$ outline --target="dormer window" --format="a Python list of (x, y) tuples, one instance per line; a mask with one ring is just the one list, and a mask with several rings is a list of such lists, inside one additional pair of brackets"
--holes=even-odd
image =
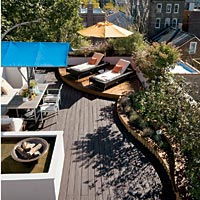
[(171, 13), (172, 5), (173, 4), (167, 4), (166, 7), (166, 13)]
[(163, 12), (162, 11), (162, 3), (158, 3), (157, 6), (156, 12), (159, 13)]
[(195, 54), (196, 53), (197, 43), (198, 42), (190, 42), (189, 53), (190, 54)]

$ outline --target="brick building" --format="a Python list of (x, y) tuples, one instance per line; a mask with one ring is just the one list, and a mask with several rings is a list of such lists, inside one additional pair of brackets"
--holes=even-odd
[(159, 42), (159, 43), (164, 42), (164, 41), (168, 43), (170, 42), (181, 50), (182, 58), (182, 60), (186, 61), (191, 64), (193, 65), (195, 64), (193, 60), (193, 59), (200, 58), (200, 39), (193, 34), (185, 32), (180, 29), (176, 29), (171, 27), (167, 28), (163, 31), (164, 32), (158, 34), (152, 38), (152, 41)]
[(167, 27), (171, 26), (175, 28), (183, 26), (182, 25), (183, 17), (183, 13), (185, 6), (185, 0), (175, 0), (177, 1), (169, 0), (150, 0), (149, 9), (149, 13), (147, 34), (148, 38), (150, 38), (159, 33), (164, 29)]
[(184, 11), (183, 18), (183, 30), (185, 31), (193, 34), (200, 38), (200, 1), (199, 4), (198, 3), (196, 7), (194, 3), (189, 3), (189, 4), (187, 3), (186, 5), (188, 9)]

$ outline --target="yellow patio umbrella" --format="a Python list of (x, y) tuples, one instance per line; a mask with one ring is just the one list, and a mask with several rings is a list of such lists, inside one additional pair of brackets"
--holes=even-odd
[(84, 36), (90, 37), (105, 38), (110, 38), (123, 37), (127, 37), (132, 34), (134, 33), (123, 28), (113, 24), (107, 21), (104, 22), (99, 22), (96, 24), (78, 31), (78, 33)]

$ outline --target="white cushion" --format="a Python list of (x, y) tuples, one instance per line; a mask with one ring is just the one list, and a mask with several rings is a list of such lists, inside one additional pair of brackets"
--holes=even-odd
[(12, 123), (12, 126), (15, 131), (19, 131), (22, 130), (23, 123), (23, 119), (21, 118), (11, 118), (12, 120), (11, 125)]
[(69, 68), (79, 71), (82, 71), (91, 69), (95, 67), (97, 65), (91, 65), (87, 63), (82, 63), (84, 64), (80, 64)]
[(111, 69), (110, 71), (105, 72), (101, 74), (99, 74), (95, 76), (94, 77), (99, 80), (103, 81), (107, 82), (105, 81), (110, 81), (115, 78), (121, 75), (119, 74), (121, 73), (113, 73)]

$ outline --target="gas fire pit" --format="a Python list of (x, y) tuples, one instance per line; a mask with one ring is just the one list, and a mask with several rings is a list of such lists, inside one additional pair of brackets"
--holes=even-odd
[(43, 156), (47, 153), (49, 146), (48, 142), (45, 139), (37, 137), (32, 137), (34, 138), (27, 138), (20, 141), (16, 144), (11, 152), (11, 155), (13, 159), (19, 162), (32, 162), (37, 160)]

